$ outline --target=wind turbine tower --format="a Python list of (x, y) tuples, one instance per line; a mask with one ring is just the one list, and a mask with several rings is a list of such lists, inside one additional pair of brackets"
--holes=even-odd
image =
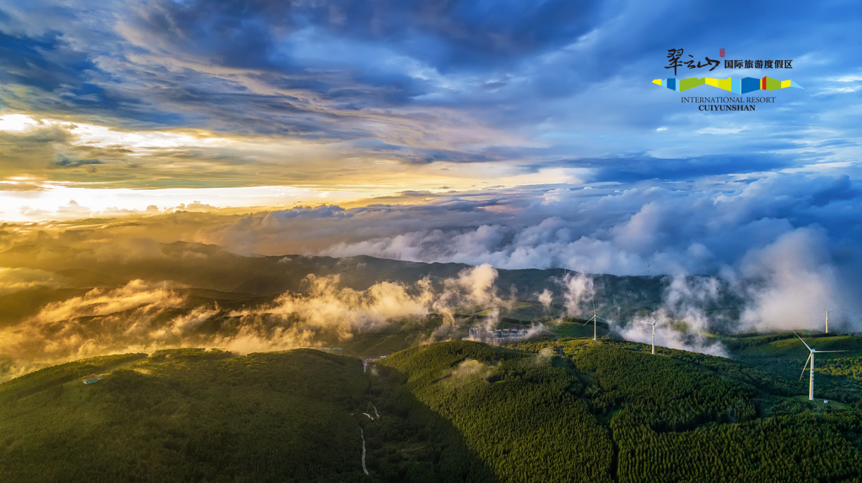
[(814, 400), (814, 357), (815, 353), (825, 353), (848, 352), (845, 350), (821, 351), (811, 348), (798, 334), (794, 333), (806, 347), (810, 352), (808, 360), (806, 362), (802, 372), (800, 376), (800, 381), (805, 371), (808, 366), (808, 362), (810, 359), (810, 368), (809, 391), (809, 400)]
[(594, 326), (594, 336), (593, 340), (597, 342), (597, 332), (596, 328), (597, 314), (595, 304), (595, 302), (593, 303), (594, 307), (594, 316), (590, 318), (592, 319), (587, 320), (584, 325), (588, 324), (591, 320), (593, 322)]
[(829, 334), (828, 333), (828, 320), (829, 312), (831, 312), (831, 310), (826, 310), (825, 329), (825, 333)]
[(655, 352), (655, 331), (657, 322), (654, 318), (652, 324), (652, 353), (654, 356)]

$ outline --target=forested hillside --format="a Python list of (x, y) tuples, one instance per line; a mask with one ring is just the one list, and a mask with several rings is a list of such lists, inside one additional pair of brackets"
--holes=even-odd
[[(373, 407), (374, 393), (384, 393), (380, 380), (372, 386), (360, 360), (311, 350), (256, 354), (241, 358), (223, 351), (186, 350), (161, 351), (148, 357), (137, 354), (94, 359), (45, 369), (0, 385), (0, 482), (153, 482), (364, 481), (478, 481), (483, 474), (489, 474), (461, 443), (460, 438), (441, 418), (423, 408), (387, 403), (378, 417)], [(81, 382), (90, 372), (102, 373), (102, 380), (89, 386)], [(362, 437), (366, 439), (368, 476), (362, 470)], [(110, 374), (100, 372), (114, 367)]]
[(585, 389), (574, 373), (549, 351), (535, 355), (517, 351), (493, 348), (473, 342), (452, 342), (409, 349), (386, 359), (383, 364), (389, 377), (406, 378), (405, 390), (451, 422), (463, 435), (466, 442), (503, 481), (611, 481), (614, 456), (610, 434), (590, 413), (588, 404), (578, 396)]
[[(595, 378), (597, 387), (592, 400), (595, 407), (605, 411), (612, 407), (618, 411), (609, 423), (620, 451), (619, 481), (808, 481), (843, 481), (859, 477), (862, 466), (861, 440), (862, 420), (860, 411), (850, 409), (817, 413), (805, 410), (762, 418), (777, 405), (780, 413), (794, 387), (792, 383), (782, 384), (773, 377), (762, 379), (743, 364), (703, 355), (684, 360), (621, 348), (612, 343), (597, 345), (579, 343), (581, 350), (566, 347), (576, 368)], [(736, 370), (725, 368), (721, 365), (738, 366)]]
[[(466, 340), (413, 347), (366, 365), (354, 358), (305, 349), (240, 356), (220, 350), (184, 349), (104, 357), (50, 367), (0, 385), (0, 481), (29, 482), (253, 482), (257, 481), (466, 482), (640, 481), (859, 482), (862, 471), (862, 413), (857, 393), (847, 393), (843, 402), (807, 401), (805, 382), (734, 360), (662, 348), (655, 356), (642, 344), (609, 339), (544, 338), (497, 348)], [(823, 367), (855, 374), (854, 355), (845, 364), (836, 359)]]
[(740, 481), (755, 482), (794, 481), (859, 481), (862, 470), (862, 414), (857, 405), (810, 403), (795, 396), (806, 392), (803, 384), (740, 362), (704, 355), (663, 349), (664, 355), (651, 355), (646, 345), (610, 340), (563, 339), (558, 344), (550, 340), (519, 343), (508, 349), (494, 349), (471, 343), (459, 342), (409, 349), (386, 359), (385, 365), (407, 382), (403, 388), (453, 423), (462, 432), (467, 443), (503, 481)]

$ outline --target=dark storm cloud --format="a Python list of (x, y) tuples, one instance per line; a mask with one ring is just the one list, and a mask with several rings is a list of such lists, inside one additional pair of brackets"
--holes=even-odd
[(37, 111), (45, 114), (78, 115), (99, 115), (125, 122), (157, 124), (176, 123), (181, 119), (174, 113), (157, 111), (147, 107), (137, 96), (125, 96), (112, 90), (112, 73), (104, 72), (95, 61), (95, 57), (112, 53), (91, 50), (92, 46), (70, 42), (62, 32), (51, 30), (38, 36), (7, 34), (0, 30), (0, 88), (0, 107), (20, 111)]
[(24, 38), (0, 33), (0, 80), (8, 84), (19, 84), (49, 91), (65, 88), (70, 95), (88, 95), (97, 94), (102, 91), (97, 86), (84, 82), (87, 72), (96, 68), (87, 55), (70, 48), (62, 42), (58, 33), (47, 34), (39, 38)]
[(141, 23), (148, 31), (195, 53), (216, 57), (226, 65), (241, 67), (260, 67), (277, 70), (294, 66), (279, 48), (279, 37), (304, 28), (318, 28), (334, 36), (366, 42), (383, 43), (443, 70), (487, 68), (500, 64), (510, 64), (519, 58), (565, 44), (590, 30), (598, 8), (596, 2), (576, 2), (557, 0), (537, 3), (516, 1), (488, 2), (457, 1), (447, 2), (352, 1), (348, 2), (306, 1), (284, 2), (263, 0), (244, 2), (229, 1), (161, 2), (142, 16)]

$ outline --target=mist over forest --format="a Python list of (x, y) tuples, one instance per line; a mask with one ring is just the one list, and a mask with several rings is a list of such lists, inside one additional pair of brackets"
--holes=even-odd
[[(493, 330), (513, 321), (539, 334), (566, 320), (587, 320), (596, 312), (608, 333), (627, 340), (649, 342), (652, 320), (661, 324), (656, 341), (663, 346), (729, 356), (723, 343), (709, 335), (823, 329), (826, 307), (839, 307), (836, 274), (825, 258), (821, 267), (795, 255), (817, 244), (816, 232), (797, 229), (762, 249), (750, 249), (736, 270), (730, 266), (709, 274), (616, 275), (584, 272), (561, 268), (497, 268), (492, 265), (397, 260), (360, 255), (336, 257), (307, 254), (266, 255), (239, 253), (215, 245), (186, 241), (159, 242), (160, 230), (180, 226), (197, 234), (229, 230), (240, 223), (272, 225), (266, 219), (286, 214), (223, 216), (178, 212), (131, 219), (95, 220), (63, 226), (5, 226), (4, 250), (0, 255), (0, 325), (4, 379), (47, 365), (93, 356), (193, 346), (213, 347), (243, 353), (311, 347), (344, 346), (365, 336), (391, 331), (414, 334), (395, 348), (466, 337), (469, 326)], [(857, 332), (859, 322), (845, 308), (830, 311), (831, 330)], [(300, 221), (295, 227), (279, 227), (279, 233), (303, 233), (302, 221), (310, 210), (317, 222), (319, 209), (286, 211)], [(456, 237), (438, 245), (442, 249), (459, 242)], [(336, 249), (330, 246), (317, 252), (329, 253)], [(360, 353), (373, 355), (366, 346)]]

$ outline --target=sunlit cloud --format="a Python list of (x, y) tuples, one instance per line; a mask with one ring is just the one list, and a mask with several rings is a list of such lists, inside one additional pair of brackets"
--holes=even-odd
[(10, 114), (6, 115), (0, 116), (0, 131), (15, 132), (23, 132), (34, 129), (40, 125), (40, 122), (30, 116), (19, 114)]
[[(336, 190), (330, 191), (291, 187), (274, 186), (198, 189), (162, 189), (156, 190), (106, 189), (92, 189), (48, 182), (39, 184), (37, 192), (9, 189), (0, 191), (0, 205), (4, 206), (2, 217), (7, 221), (27, 221), (66, 220), (93, 217), (111, 217), (127, 215), (145, 215), (176, 211), (203, 211), (221, 209), (257, 207), (288, 207), (303, 203), (315, 205), (330, 203), (338, 203), (368, 197), (370, 193), (362, 190)], [(26, 184), (20, 181), (16, 186)]]
[(132, 155), (141, 150), (156, 148), (202, 147), (213, 146), (227, 146), (231, 141), (225, 138), (194, 136), (187, 134), (162, 131), (147, 132), (143, 131), (133, 132), (125, 132), (101, 126), (77, 122), (73, 123), (49, 119), (38, 119), (28, 115), (20, 114), (7, 114), (0, 117), (0, 131), (23, 133), (42, 127), (56, 126), (66, 130), (74, 137), (69, 143), (74, 146), (87, 146), (108, 147), (117, 146), (132, 150)]

